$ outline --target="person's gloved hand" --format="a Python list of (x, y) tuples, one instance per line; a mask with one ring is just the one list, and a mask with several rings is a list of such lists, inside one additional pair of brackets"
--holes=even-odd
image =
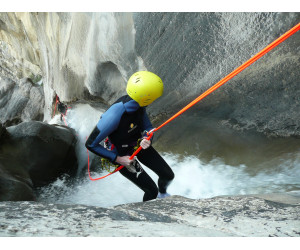
[(151, 141), (144, 138), (141, 142), (140, 145), (143, 149), (148, 149), (146, 148), (150, 147), (151, 143)]

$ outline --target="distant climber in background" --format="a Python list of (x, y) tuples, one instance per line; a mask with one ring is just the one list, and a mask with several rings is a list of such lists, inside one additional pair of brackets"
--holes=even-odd
[[(140, 71), (133, 74), (128, 81), (126, 90), (128, 95), (123, 96), (116, 101), (102, 116), (87, 140), (86, 145), (87, 149), (96, 154), (107, 159), (113, 164), (125, 166), (120, 171), (120, 173), (144, 191), (143, 201), (148, 201), (157, 198), (163, 198), (169, 196), (166, 189), (174, 177), (174, 173), (165, 161), (151, 145), (151, 140), (146, 139), (147, 132), (151, 131), (153, 127), (146, 113), (146, 107), (163, 94), (163, 82), (158, 76), (151, 72), (145, 71)], [(139, 161), (153, 171), (159, 176), (158, 183), (158, 187), (150, 177), (144, 170), (136, 159), (131, 160), (129, 159), (133, 152), (140, 138), (140, 145), (143, 149), (136, 156)], [(99, 144), (107, 137), (104, 146)]]
[(67, 105), (61, 102), (60, 101), (59, 97), (57, 96), (58, 107), (58, 111), (61, 113), (60, 120), (63, 121), (63, 116), (67, 116), (66, 115), (68, 109)]

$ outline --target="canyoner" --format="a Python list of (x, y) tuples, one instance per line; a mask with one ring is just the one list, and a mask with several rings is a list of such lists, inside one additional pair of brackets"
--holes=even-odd
[[(128, 81), (126, 90), (128, 94), (121, 97), (104, 112), (85, 143), (86, 148), (97, 155), (110, 161), (112, 164), (117, 166), (117, 169), (105, 176), (107, 176), (118, 171), (126, 178), (136, 185), (144, 192), (143, 201), (147, 201), (155, 199), (159, 197), (163, 198), (169, 196), (166, 189), (174, 178), (174, 173), (167, 163), (154, 148), (151, 144), (152, 133), (153, 127), (146, 112), (146, 107), (149, 105), (163, 94), (163, 83), (160, 77), (153, 73), (148, 71), (140, 71), (133, 74)], [(140, 162), (158, 175), (158, 186), (143, 168), (139, 162)], [(92, 178), (89, 169), (89, 156), (88, 159), (88, 166), (89, 176), (91, 180), (97, 180), (105, 177), (95, 178), (97, 179)], [(135, 155), (138, 161), (132, 155), (135, 151), (140, 151), (139, 148), (143, 148), (143, 151)], [(104, 147), (100, 144), (104, 140)], [(140, 146), (136, 149), (138, 141)]]
[[(154, 133), (163, 127), (186, 111), (200, 101), (216, 90), (235, 76), (237, 75), (267, 53), (273, 49), (288, 38), (297, 32), (300, 28), (300, 23), (296, 25), (281, 36), (263, 49), (229, 74), (211, 87), (187, 105), (166, 121), (156, 128), (149, 129), (148, 131), (145, 131), (144, 137), (144, 141), (151, 141)], [(88, 171), (90, 180), (94, 181), (102, 179), (108, 177), (108, 176), (121, 170), (126, 166), (115, 164), (113, 170), (110, 170), (108, 174), (97, 178), (92, 178), (90, 171), (89, 164), (90, 166), (89, 157), (88, 151), (87, 149), (88, 159)], [(132, 99), (137, 100), (139, 98), (136, 92), (131, 92), (131, 87), (129, 87), (128, 91), (128, 86), (131, 86), (139, 87), (139, 83), (141, 83), (140, 78), (135, 78), (135, 82), (133, 82), (131, 77), (128, 82), (127, 89), (127, 93)], [(147, 103), (147, 97), (143, 96), (144, 99), (137, 101), (141, 107), (148, 105), (162, 94), (156, 95), (154, 99), (150, 99), (149, 103)], [(143, 146), (141, 145), (133, 152), (129, 158), (129, 162), (133, 163), (135, 158), (142, 150)], [(112, 163), (115, 159), (111, 159)]]

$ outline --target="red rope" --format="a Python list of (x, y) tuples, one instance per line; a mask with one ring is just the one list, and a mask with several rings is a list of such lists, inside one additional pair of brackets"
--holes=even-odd
[(65, 119), (65, 115), (61, 114), (63, 118), (65, 125), (68, 126), (66, 120)]
[(65, 114), (61, 114), (64, 120), (65, 125), (68, 126), (66, 121), (65, 116), (67, 115), (68, 109), (71, 109), (71, 107), (68, 107), (65, 112)]
[(89, 154), (88, 150), (87, 148), (88, 162), (88, 172), (90, 180), (94, 181), (99, 180), (105, 178), (114, 173), (121, 170), (124, 166), (120, 166), (117, 168), (112, 172), (107, 174), (107, 175), (100, 177), (96, 178), (92, 178), (90, 171), (90, 167)]

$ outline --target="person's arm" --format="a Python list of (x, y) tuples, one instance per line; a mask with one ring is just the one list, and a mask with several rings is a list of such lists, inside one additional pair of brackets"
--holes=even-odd
[(108, 159), (113, 163), (115, 163), (126, 166), (130, 165), (134, 161), (129, 159), (129, 156), (121, 156), (123, 157), (118, 156), (116, 150), (112, 151), (108, 150), (99, 143), (116, 130), (119, 124), (121, 118), (125, 110), (122, 103), (118, 103), (111, 106), (101, 117), (97, 125), (97, 130), (98, 128), (97, 134), (91, 142), (87, 140), (86, 146), (89, 150), (96, 154)]
[(112, 105), (101, 117), (97, 125), (98, 133), (97, 135), (93, 137), (93, 140), (86, 143), (86, 147), (91, 151), (96, 154), (100, 156), (108, 159), (112, 162), (116, 162), (115, 161), (117, 157), (117, 152), (108, 150), (101, 145), (100, 144), (101, 140), (102, 141), (114, 131), (116, 130), (119, 124), (121, 117), (122, 116), (124, 112), (124, 108), (121, 102), (116, 104)]

